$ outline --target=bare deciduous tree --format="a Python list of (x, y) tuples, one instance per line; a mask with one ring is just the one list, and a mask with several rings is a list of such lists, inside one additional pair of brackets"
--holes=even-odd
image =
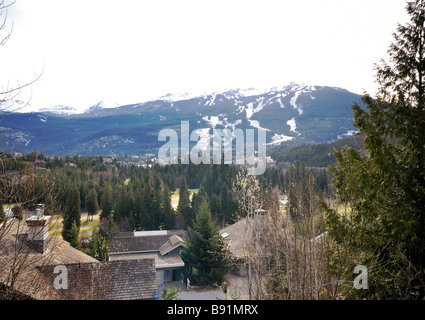
[[(245, 265), (244, 273), (247, 298), (254, 299), (301, 300), (339, 299), (346, 289), (353, 290), (353, 273), (347, 273), (356, 262), (355, 255), (342, 243), (337, 244), (327, 236), (324, 213), (318, 204), (318, 185), (312, 170), (306, 169), (302, 179), (297, 180), (290, 176), (287, 188), (287, 203), (282, 207), (279, 200), (283, 195), (278, 188), (266, 191), (262, 190), (258, 178), (241, 174), (237, 178), (234, 189), (242, 209), (248, 217), (246, 231), (244, 235)], [(265, 209), (266, 218), (262, 217), (260, 209)], [(343, 262), (343, 265), (336, 265), (335, 261)]]
[[(20, 104), (16, 104), (17, 97), (25, 88), (29, 88), (33, 84), (41, 77), (42, 73), (34, 76), (33, 80), (28, 81), (22, 84), (17, 80), (15, 85), (9, 83), (1, 85), (0, 92), (0, 116), (8, 113), (15, 112), (29, 105), (29, 101)], [(5, 45), (9, 39), (13, 31), (13, 21), (9, 27), (8, 23), (8, 10), (16, 1), (12, 1), (0, 0), (0, 46)]]

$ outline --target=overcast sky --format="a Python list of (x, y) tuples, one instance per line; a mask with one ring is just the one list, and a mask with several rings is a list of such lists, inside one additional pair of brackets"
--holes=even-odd
[(18, 0), (9, 10), (8, 27), (13, 26), (13, 34), (7, 43), (0, 48), (0, 85), (22, 83), (30, 80), (44, 69), (42, 76), (32, 87), (32, 105), (42, 108), (62, 104), (81, 109), (87, 108), (102, 100), (121, 104), (136, 103), (172, 92), (206, 92), (236, 88), (282, 86), (292, 82), (342, 87), (361, 95), (365, 89), (372, 94), (375, 89), (373, 64), (384, 58), (397, 24), (406, 22), (405, 0), (305, 0), (299, 1), (275, 0), (153, 0), (149, 1), (131, 0), (110, 1), (106, 0)]

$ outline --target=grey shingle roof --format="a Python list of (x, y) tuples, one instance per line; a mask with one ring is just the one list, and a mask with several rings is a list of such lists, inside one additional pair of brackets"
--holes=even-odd
[[(219, 231), (220, 234), (228, 245), (229, 250), (233, 256), (237, 259), (244, 259), (246, 256), (246, 251), (247, 241), (249, 242), (252, 237), (252, 227), (245, 217), (237, 222), (224, 228)], [(223, 236), (224, 234), (228, 234), (224, 237)]]
[(158, 249), (161, 255), (165, 255), (170, 252), (177, 248), (185, 243), (183, 239), (177, 235), (173, 235)]
[(13, 289), (23, 295), (25, 295), (32, 299), (46, 300), (55, 299), (61, 299), (61, 297), (37, 270), (36, 267), (48, 265), (59, 265), (75, 263), (94, 263), (99, 261), (70, 246), (70, 244), (62, 239), (49, 234), (46, 240), (46, 250), (44, 254), (34, 251), (32, 247), (28, 245), (27, 239), (28, 235), (28, 228), (25, 222), (12, 218), (0, 225), (0, 284), (9, 287), (13, 277)]
[(113, 234), (109, 239), (109, 252), (112, 253), (141, 252), (158, 251), (160, 247), (166, 243), (171, 236), (176, 235), (183, 239), (187, 238), (186, 237), (186, 231), (182, 230), (167, 230), (166, 234), (162, 235), (150, 236), (134, 236), (134, 233), (130, 232), (121, 233)]
[[(93, 263), (80, 263), (63, 265), (67, 268), (68, 289), (59, 289), (57, 290), (65, 300), (78, 300), (82, 299), (87, 300), (135, 300), (154, 299), (158, 289), (155, 267), (155, 259), (141, 259), (139, 260), (122, 260)], [(53, 284), (54, 279), (58, 276), (54, 271), (55, 266), (43, 266), (38, 268), (45, 278)]]
[[(38, 253), (26, 244), (28, 228), (25, 222), (12, 218), (0, 226), (0, 287), (9, 286), (11, 277), (19, 267), (19, 272), (14, 281), (14, 290), (29, 298), (46, 300), (75, 299), (98, 299), (107, 300), (112, 299), (120, 300), (131, 299), (153, 299), (158, 289), (155, 266), (155, 259), (101, 262), (70, 246), (68, 242), (49, 234), (46, 241), (46, 250), (44, 254)], [(55, 267), (59, 265), (65, 266), (68, 273), (68, 282), (69, 288), (56, 290), (54, 286), (54, 280), (59, 274), (54, 272)]]

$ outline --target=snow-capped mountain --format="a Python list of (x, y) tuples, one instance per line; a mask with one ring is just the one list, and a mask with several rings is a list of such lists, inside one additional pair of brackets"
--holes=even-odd
[(90, 107), (82, 113), (95, 113), (104, 109), (111, 109), (119, 107), (119, 105), (120, 104), (111, 102), (103, 101), (103, 100)]
[[(190, 131), (201, 130), (203, 139), (211, 137), (212, 129), (262, 129), (266, 131), (268, 147), (272, 148), (303, 143), (330, 141), (349, 136), (354, 133), (351, 107), (353, 102), (360, 103), (361, 96), (340, 88), (306, 85), (291, 84), (285, 86), (266, 89), (233, 89), (221, 92), (198, 94), (169, 94), (154, 100), (121, 106), (101, 101), (84, 112), (76, 113), (74, 108), (59, 106), (39, 113), (11, 114), (4, 117), (0, 127), (12, 129), (15, 137), (27, 137), (25, 141), (26, 147), (35, 149), (43, 145), (45, 154), (55, 154), (63, 151), (65, 145), (65, 154), (135, 154), (154, 153), (164, 144), (157, 139), (160, 130), (169, 128), (178, 129), (182, 121), (190, 121)], [(23, 139), (15, 141), (18, 145), (23, 143)], [(4, 134), (10, 131), (3, 129)]]
[(79, 112), (76, 108), (68, 106), (61, 105), (57, 105), (51, 108), (43, 108), (38, 111), (42, 113), (47, 113), (59, 115), (71, 115), (79, 113)]
[(116, 108), (121, 106), (117, 103), (105, 101), (100, 101), (94, 105), (86, 109), (82, 108), (78, 108), (66, 105), (56, 105), (52, 107), (45, 107), (39, 108), (23, 101), (19, 100), (9, 100), (0, 104), (0, 109), (9, 111), (7, 112), (22, 113), (42, 113), (55, 115), (66, 116), (89, 113), (94, 113), (104, 109)]
[(38, 112), (42, 113), (58, 115), (67, 116), (81, 114), (86, 114), (95, 113), (99, 111), (104, 109), (115, 108), (119, 107), (119, 103), (113, 103), (104, 101), (100, 101), (92, 106), (86, 109), (78, 109), (74, 107), (61, 105), (57, 105), (53, 107), (49, 108), (42, 108), (37, 111), (33, 108), (32, 112)]

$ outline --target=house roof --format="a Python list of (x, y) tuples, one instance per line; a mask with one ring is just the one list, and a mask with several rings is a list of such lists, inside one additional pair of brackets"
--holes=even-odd
[[(68, 289), (57, 289), (63, 299), (70, 300), (133, 300), (154, 299), (158, 289), (155, 266), (155, 259), (146, 258), (138, 260), (122, 260), (103, 262), (75, 264), (69, 264), (65, 265), (67, 271)], [(52, 283), (58, 274), (54, 272), (55, 265), (37, 267), (41, 274)]]
[(249, 239), (252, 232), (252, 228), (246, 218), (244, 218), (235, 223), (224, 228), (219, 231), (220, 235), (221, 235), (228, 246), (229, 250), (234, 258), (241, 259), (245, 258), (246, 254), (246, 242), (248, 237)]
[(177, 235), (173, 235), (168, 238), (168, 239), (159, 249), (159, 251), (161, 255), (165, 255), (170, 252), (179, 247), (183, 245), (185, 242), (182, 238)]
[(109, 252), (113, 254), (116, 253), (125, 253), (146, 252), (150, 252), (157, 251), (174, 235), (178, 236), (183, 242), (187, 234), (185, 230), (162, 230), (162, 233), (142, 232), (129, 232), (117, 233), (110, 236), (109, 243)]
[(157, 231), (143, 231), (120, 233), (112, 235), (109, 241), (109, 254), (110, 260), (124, 260), (148, 258), (155, 259), (155, 263), (156, 269), (171, 268), (176, 268), (183, 267), (184, 263), (177, 252), (174, 250), (185, 244), (184, 238), (185, 238), (187, 234), (185, 230), (159, 230)]
[(163, 256), (158, 252), (138, 252), (140, 253), (124, 254), (114, 254), (110, 255), (110, 260), (113, 261), (123, 260), (146, 259), (155, 259), (155, 268), (157, 269), (172, 268), (176, 268), (183, 267), (184, 263), (180, 256), (176, 254), (167, 255)]
[[(46, 249), (43, 255), (29, 246), (27, 240), (28, 228), (25, 222), (12, 218), (0, 225), (0, 289), (13, 286), (14, 291), (30, 299), (52, 300), (71, 299), (153, 299), (157, 290), (155, 263), (153, 258), (141, 260), (101, 262), (72, 247), (69, 243), (48, 233), (46, 241)], [(68, 273), (69, 290), (56, 290), (53, 284), (54, 278), (59, 275), (54, 273), (54, 268), (59, 265), (65, 266)], [(12, 276), (17, 274), (16, 279)]]
[(36, 267), (47, 265), (54, 265), (76, 263), (89, 263), (98, 262), (97, 260), (72, 247), (69, 243), (55, 236), (48, 234), (46, 241), (46, 250), (44, 254), (39, 253), (29, 246), (27, 241), (28, 229), (25, 221), (12, 218), (1, 224), (0, 225), (0, 284), (11, 287), (12, 281), (14, 290), (32, 299), (58, 299), (62, 298), (58, 294), (37, 271)]

